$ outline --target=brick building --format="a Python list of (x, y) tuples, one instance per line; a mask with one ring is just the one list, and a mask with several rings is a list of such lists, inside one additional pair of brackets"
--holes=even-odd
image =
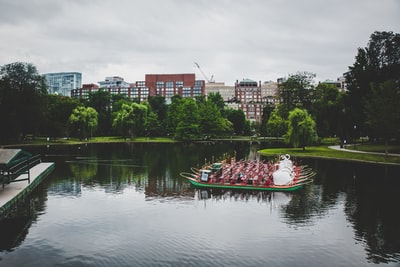
[(171, 97), (175, 95), (179, 95), (183, 97), (188, 97), (193, 98), (197, 96), (205, 95), (205, 80), (195, 80), (195, 74), (189, 73), (191, 74), (145, 74), (145, 83), (149, 90), (149, 94), (152, 96), (161, 96), (165, 97), (167, 103), (170, 103)]
[(191, 98), (202, 95), (205, 95), (205, 84), (204, 80), (195, 80), (195, 74), (145, 74), (145, 81), (138, 81), (134, 83), (128, 83), (123, 81), (123, 78), (115, 76), (116, 77), (106, 77), (105, 82), (98, 82), (102, 85), (100, 86), (93, 84), (86, 84), (82, 86), (82, 88), (71, 90), (71, 97), (87, 99), (90, 92), (101, 89), (106, 90), (112, 95), (116, 95), (119, 94), (124, 95), (130, 99), (138, 99), (141, 101), (146, 101), (149, 96), (162, 96), (166, 98), (166, 103), (170, 103), (172, 96), (177, 95), (184, 97), (191, 97)]
[(263, 105), (261, 89), (261, 82), (257, 83), (258, 82), (248, 79), (244, 79), (241, 81), (236, 81), (235, 86), (235, 95), (239, 103), (239, 109), (243, 111), (246, 117), (249, 121), (256, 122), (261, 122), (262, 120)]

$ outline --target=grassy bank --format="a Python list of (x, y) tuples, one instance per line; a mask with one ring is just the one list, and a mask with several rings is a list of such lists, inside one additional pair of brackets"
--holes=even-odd
[[(281, 154), (289, 154), (294, 156), (303, 157), (326, 158), (344, 160), (362, 161), (374, 163), (395, 164), (400, 165), (400, 156), (388, 156), (364, 153), (356, 153), (340, 150), (331, 149), (326, 146), (311, 147), (307, 147), (305, 151), (300, 148), (274, 148), (264, 149), (260, 151), (260, 154), (267, 156), (273, 156)], [(119, 143), (123, 142), (158, 143), (169, 143), (178, 142), (171, 138), (161, 137), (137, 137), (132, 139), (112, 136), (106, 137), (95, 137), (88, 140), (81, 140), (74, 138), (62, 138), (53, 140), (49, 140), (46, 138), (38, 138), (30, 140), (26, 140), (18, 143), (0, 145), (0, 147), (12, 147), (28, 145), (70, 145), (92, 143)], [(357, 145), (355, 149), (372, 152), (382, 152), (382, 146), (376, 145)], [(218, 139), (222, 141), (251, 141), (252, 137), (234, 137), (236, 138)], [(390, 152), (399, 151), (399, 146), (391, 146)], [(349, 149), (354, 147), (346, 147)], [(262, 141), (266, 141), (264, 138)]]
[(289, 154), (293, 156), (303, 157), (326, 158), (344, 160), (361, 161), (375, 163), (396, 164), (400, 164), (400, 156), (388, 156), (371, 154), (363, 153), (358, 153), (350, 152), (342, 150), (337, 150), (326, 147), (306, 147), (306, 150), (304, 151), (300, 148), (276, 148), (264, 149), (260, 151), (260, 155), (270, 156), (282, 154)]
[(176, 141), (170, 138), (162, 137), (139, 137), (131, 139), (132, 138), (126, 138), (111, 136), (106, 137), (97, 137), (91, 138), (87, 140), (82, 140), (75, 138), (66, 138), (52, 139), (48, 140), (47, 138), (36, 138), (34, 139), (21, 141), (17, 143), (4, 144), (0, 145), (0, 147), (16, 146), (33, 145), (56, 145), (54, 144), (67, 145), (83, 144), (92, 143), (112, 143), (131, 142), (152, 143), (150, 142), (159, 143), (171, 143)]

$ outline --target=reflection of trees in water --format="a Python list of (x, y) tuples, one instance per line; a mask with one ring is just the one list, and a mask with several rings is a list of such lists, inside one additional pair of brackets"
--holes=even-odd
[[(397, 191), (400, 186), (400, 180), (398, 179), (400, 172), (400, 168), (395, 166), (387, 166), (368, 164), (318, 160), (314, 166), (318, 173), (313, 188), (317, 185), (321, 186), (320, 196), (321, 202), (317, 201), (314, 205), (317, 205), (317, 209), (325, 210), (331, 205), (337, 205), (338, 200), (343, 199), (339, 195), (345, 195), (345, 212), (347, 219), (353, 226), (356, 240), (363, 242), (366, 246), (367, 259), (374, 263), (387, 263), (391, 261), (395, 262), (400, 260), (400, 219), (397, 213), (398, 210), (397, 205), (400, 201), (400, 196)], [(325, 206), (318, 207), (318, 203), (324, 203)], [(311, 200), (315, 198), (310, 197)]]
[(398, 215), (398, 208), (397, 206), (400, 202), (400, 197), (398, 193), (398, 188), (400, 187), (399, 174), (399, 168), (389, 167), (372, 168), (369, 166), (365, 166), (357, 170), (357, 175), (354, 193), (348, 195), (345, 208), (346, 215), (355, 230), (356, 239), (366, 244), (367, 259), (374, 263), (381, 263), (396, 262), (400, 261), (400, 219)]
[(0, 251), (10, 251), (19, 246), (25, 239), (29, 231), (30, 226), (35, 222), (40, 215), (45, 209), (45, 205), (47, 198), (47, 192), (39, 185), (37, 190), (36, 190), (26, 199), (22, 202), (21, 202), (11, 211), (7, 217), (0, 220)]
[(308, 225), (317, 217), (321, 217), (325, 215), (331, 206), (333, 206), (333, 203), (324, 201), (322, 193), (322, 190), (320, 186), (307, 186), (299, 191), (293, 193), (291, 200), (288, 204), (283, 207), (282, 206), (283, 216), (285, 219), (286, 223), (293, 224), (299, 226), (304, 225)]

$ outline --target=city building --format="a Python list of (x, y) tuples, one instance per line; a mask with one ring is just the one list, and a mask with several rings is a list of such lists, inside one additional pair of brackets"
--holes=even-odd
[(211, 93), (215, 93), (213, 94), (219, 93), (225, 102), (230, 102), (234, 99), (235, 95), (235, 87), (233, 86), (226, 86), (225, 83), (221, 82), (216, 82), (212, 83), (206, 83), (205, 86), (205, 95), (209, 95)]
[(145, 86), (145, 82), (141, 81), (135, 83), (131, 83), (125, 82), (122, 77), (115, 76), (113, 77), (106, 77), (104, 81), (99, 82), (100, 85), (94, 84), (84, 84), (81, 88), (75, 89), (71, 91), (71, 97), (75, 98), (84, 99), (88, 99), (90, 92), (95, 92), (99, 90), (104, 90), (108, 92), (112, 95), (123, 95), (130, 99), (138, 99), (141, 101), (147, 101), (149, 94), (149, 89)]
[(48, 73), (44, 74), (48, 88), (48, 93), (51, 94), (57, 94), (67, 96), (71, 95), (71, 91), (74, 89), (81, 88), (82, 84), (82, 74), (78, 72), (60, 72), (58, 73)]
[(277, 82), (269, 81), (265, 81), (261, 86), (261, 90), (262, 102), (265, 104), (270, 104), (277, 105), (279, 102), (278, 94), (279, 94), (278, 88), (278, 84)]
[(194, 72), (187, 74), (145, 74), (145, 85), (149, 88), (149, 92), (151, 96), (162, 96), (166, 99), (166, 103), (169, 104), (171, 101), (171, 97), (175, 95), (179, 95), (183, 97), (189, 97), (193, 98), (197, 96), (205, 95), (205, 80), (196, 80)]
[(246, 119), (252, 122), (262, 122), (263, 103), (261, 89), (261, 82), (257, 83), (257, 82), (250, 79), (244, 79), (241, 81), (236, 81), (235, 86), (235, 96), (238, 102), (239, 107), (238, 108), (244, 112)]
[(96, 84), (90, 83), (92, 84), (84, 84), (83, 83), (82, 88), (79, 88), (71, 90), (71, 97), (73, 98), (84, 99), (88, 99), (89, 95), (91, 92), (95, 92), (99, 90), (99, 86)]
[(138, 81), (134, 83), (126, 83), (122, 77), (115, 76), (113, 77), (106, 77), (104, 81), (99, 82), (100, 86), (93, 84), (86, 84), (80, 88), (71, 90), (71, 97), (74, 97), (82, 99), (87, 99), (90, 92), (101, 89), (106, 90), (112, 95), (124, 95), (130, 99), (138, 99), (141, 101), (146, 101), (149, 96), (164, 96), (167, 104), (169, 104), (172, 96), (177, 95), (184, 97), (191, 97), (191, 98), (202, 95), (205, 95), (205, 84), (204, 80), (195, 80), (195, 74), (145, 74), (145, 81)]
[(106, 77), (104, 81), (98, 81), (100, 88), (125, 88), (130, 87), (130, 85), (127, 81), (126, 83), (123, 78), (118, 76), (114, 76), (110, 77)]

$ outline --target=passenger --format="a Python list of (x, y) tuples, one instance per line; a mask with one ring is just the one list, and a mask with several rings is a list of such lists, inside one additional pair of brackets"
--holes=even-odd
[(242, 178), (243, 174), (241, 173), (238, 174), (237, 183), (241, 183), (242, 182)]

